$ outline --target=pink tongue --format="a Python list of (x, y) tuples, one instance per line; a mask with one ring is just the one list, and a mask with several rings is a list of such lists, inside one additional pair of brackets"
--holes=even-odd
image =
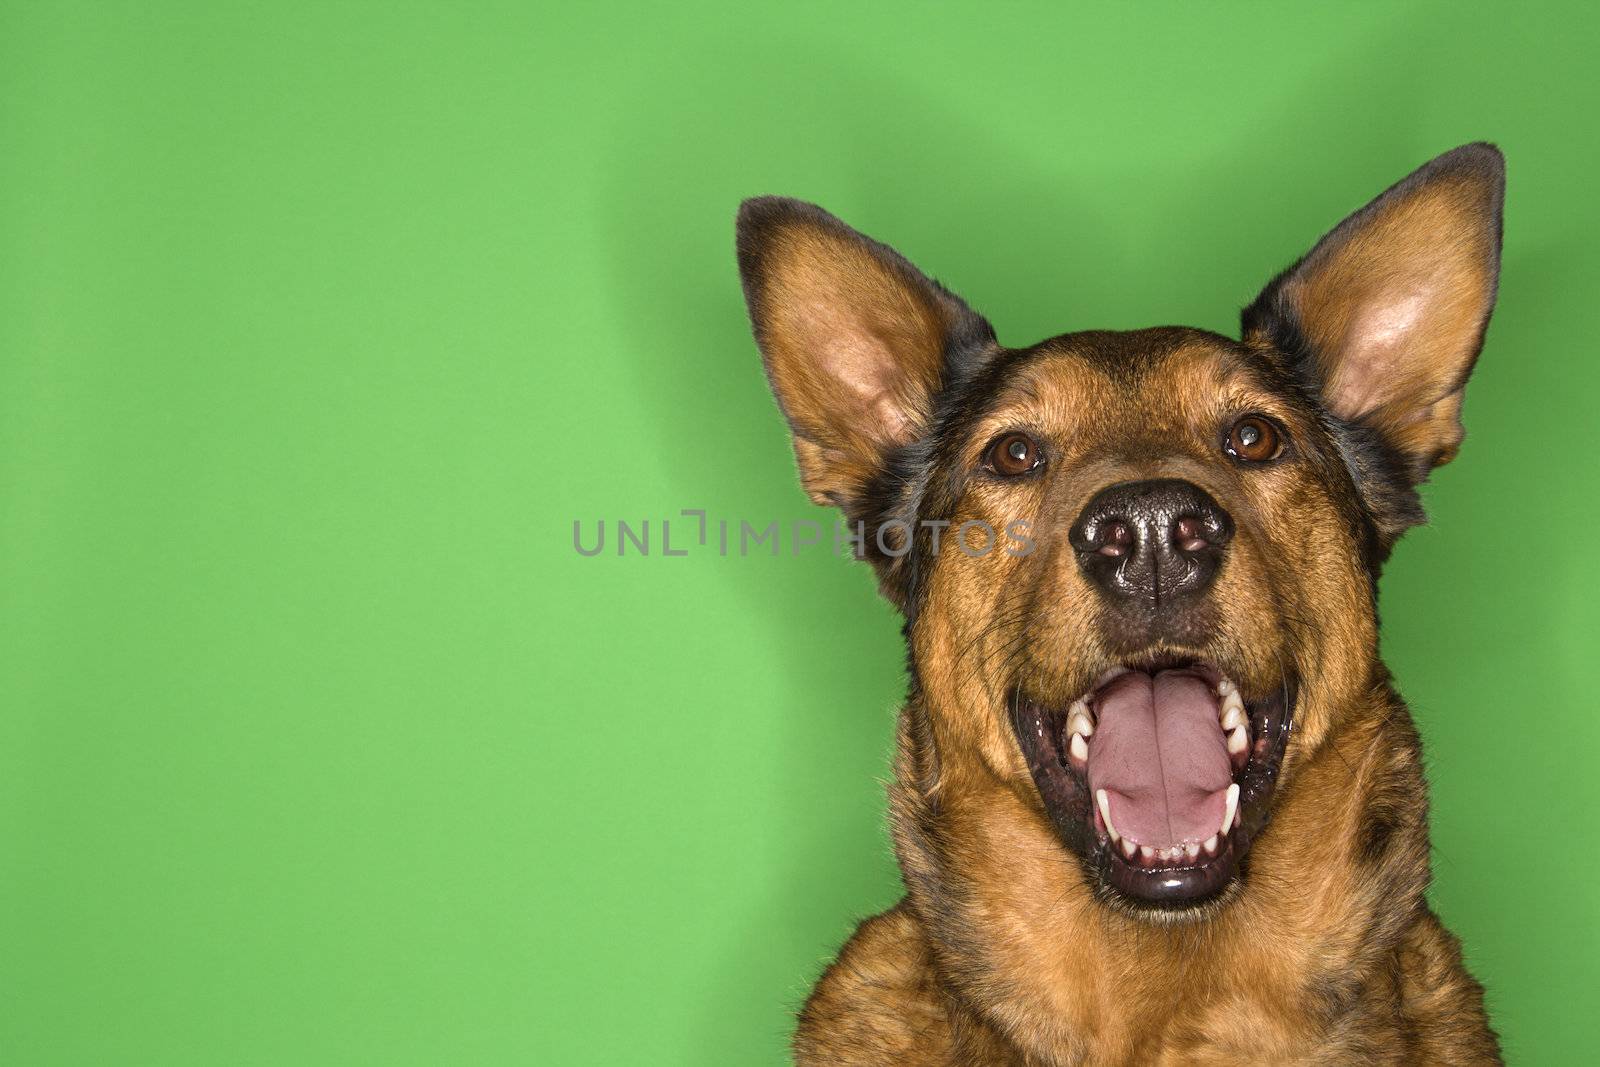
[(1171, 670), (1154, 676), (1133, 671), (1112, 682), (1096, 699), (1097, 720), (1089, 750), (1087, 774), (1092, 793), (1105, 788), (1113, 823), (1119, 835), (1156, 848), (1205, 840), (1219, 831), (1231, 779), (1231, 766), (1214, 696), (1206, 682), (1192, 673)]

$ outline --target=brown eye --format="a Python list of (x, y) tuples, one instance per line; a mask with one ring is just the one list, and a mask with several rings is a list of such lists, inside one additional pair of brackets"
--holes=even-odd
[(1006, 477), (1015, 477), (1032, 471), (1042, 463), (1043, 458), (1039, 445), (1025, 434), (1013, 432), (1001, 436), (989, 448), (987, 462), (994, 471)]
[(1259, 463), (1275, 459), (1282, 451), (1281, 434), (1273, 423), (1261, 416), (1249, 415), (1236, 421), (1229, 432), (1226, 444), (1226, 451), (1236, 458), (1246, 462)]

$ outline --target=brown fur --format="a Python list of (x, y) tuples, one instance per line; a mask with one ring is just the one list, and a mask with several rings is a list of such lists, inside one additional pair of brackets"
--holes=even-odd
[[(1293, 330), (1258, 324), (1241, 343), (1183, 328), (1057, 337), (1013, 358), (959, 302), (885, 249), (804, 210), (741, 224), (741, 251), (756, 329), (812, 494), (875, 521), (910, 505), (1004, 529), (1012, 516), (1029, 516), (1035, 552), (925, 553), (914, 576), (896, 559), (875, 559), (889, 596), (907, 607), (913, 691), (900, 717), (889, 811), (908, 896), (891, 911), (862, 923), (806, 1002), (793, 1047), (801, 1064), (1475, 1064), (1499, 1062), (1477, 983), (1463, 969), (1457, 944), (1428, 909), (1427, 803), (1418, 735), (1379, 658), (1373, 583), (1417, 476), (1456, 453), (1460, 396), (1492, 305), (1498, 234), (1479, 219), (1488, 180), (1461, 161), (1408, 180), (1334, 232), (1268, 291)], [(1105, 666), (1150, 653), (1190, 654), (1225, 663), (1244, 689), (1272, 688), (1291, 670), (1302, 685), (1271, 820), (1222, 897), (1174, 918), (1132, 909), (1095, 885), (1051, 824), (1004, 709), (1018, 676), (1057, 698), (1084, 691)], [(1185, 478), (1226, 504), (1239, 529), (1210, 597), (1205, 638), (1138, 646), (1109, 622), (1063, 534), (1097, 489), (1126, 479)], [(1254, 469), (1229, 462), (1218, 449), (1218, 428), (1241, 411), (1269, 414), (1293, 440), (1293, 459)], [(1020, 426), (1052, 446), (1048, 477), (1008, 480), (971, 477), (995, 435)], [(982, 400), (956, 405), (951, 383), (983, 381)], [(1369, 469), (1390, 462), (1405, 473), (1389, 486)], [(1376, 459), (1356, 454), (1361, 433), (1381, 442)]]

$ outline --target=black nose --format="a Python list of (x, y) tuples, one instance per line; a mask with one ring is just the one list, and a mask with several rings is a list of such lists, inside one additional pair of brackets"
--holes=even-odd
[(1173, 601), (1202, 592), (1211, 583), (1234, 529), (1230, 516), (1208, 493), (1191, 483), (1177, 478), (1118, 483), (1099, 492), (1085, 507), (1069, 534), (1082, 570), (1108, 595), (1157, 609)]

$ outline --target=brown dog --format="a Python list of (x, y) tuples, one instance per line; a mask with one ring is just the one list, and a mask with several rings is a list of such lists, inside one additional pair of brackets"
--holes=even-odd
[(1341, 223), (1243, 312), (1242, 342), (1189, 328), (1070, 333), (1019, 350), (998, 345), (989, 323), (902, 258), (812, 205), (774, 197), (746, 201), (738, 215), (738, 257), (751, 319), (811, 497), (843, 509), (888, 596), (904, 613), (912, 683), (900, 720), (890, 817), (908, 896), (893, 910), (862, 923), (808, 999), (793, 1046), (803, 1064), (1366, 1064), (1499, 1062), (1478, 986), (1423, 897), (1430, 876), (1425, 791), (1417, 733), (1378, 656), (1375, 579), (1398, 536), (1424, 519), (1416, 486), (1460, 447), (1462, 395), (1496, 297), (1504, 165), (1496, 149), (1478, 143), (1438, 157)]

